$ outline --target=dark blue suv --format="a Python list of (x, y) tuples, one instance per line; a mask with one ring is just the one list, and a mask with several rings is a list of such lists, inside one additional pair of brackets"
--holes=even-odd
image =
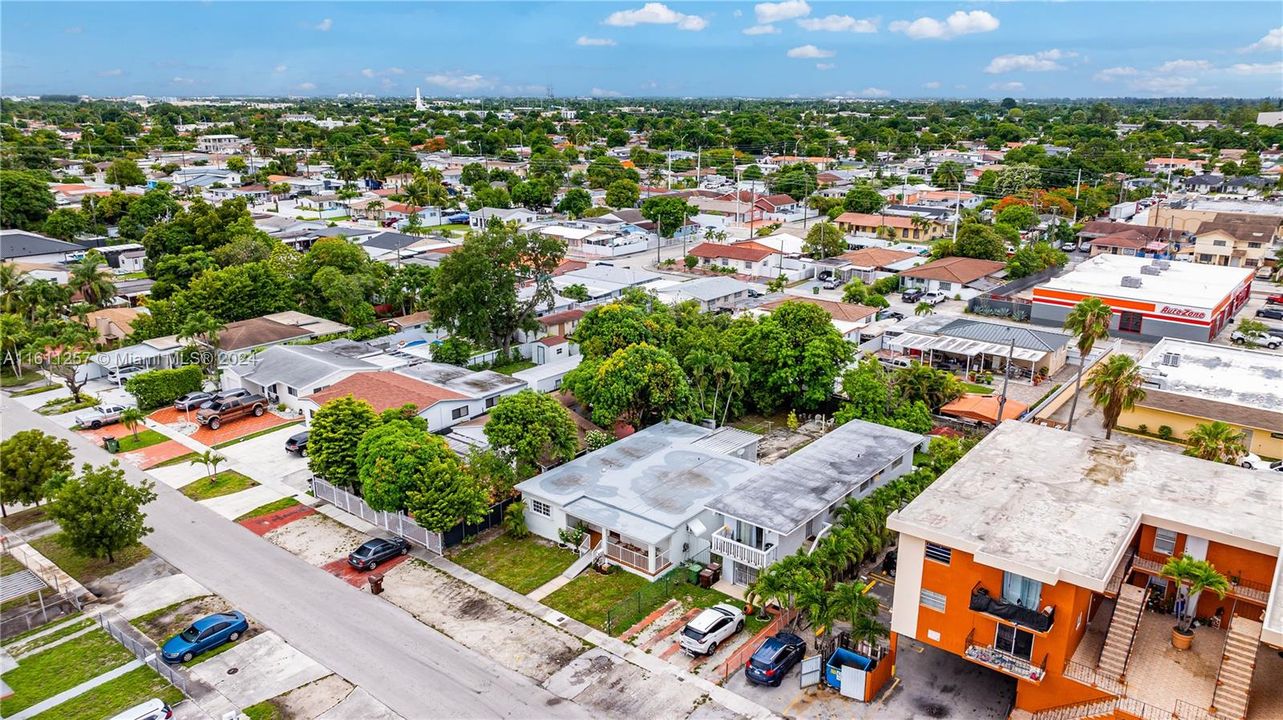
[(787, 672), (802, 659), (806, 649), (805, 641), (795, 634), (782, 632), (766, 640), (763, 644), (751, 657), (745, 667), (745, 677), (752, 684), (779, 686)]

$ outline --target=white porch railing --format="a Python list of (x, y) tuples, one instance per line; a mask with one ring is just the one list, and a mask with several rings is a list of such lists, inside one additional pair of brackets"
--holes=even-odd
[(607, 541), (606, 546), (606, 556), (612, 560), (625, 564), (649, 574), (650, 570), (650, 561), (648, 553), (636, 551)]
[(724, 526), (713, 533), (712, 538), (712, 553), (719, 555), (758, 569), (762, 569), (774, 563), (777, 558), (776, 548), (760, 549), (735, 541), (731, 535), (731, 530), (728, 526)]

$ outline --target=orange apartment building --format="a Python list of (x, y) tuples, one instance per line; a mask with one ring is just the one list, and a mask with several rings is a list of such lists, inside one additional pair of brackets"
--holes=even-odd
[[(1016, 694), (1012, 717), (1051, 720), (1094, 718), (1224, 720), (1283, 718), (1283, 571), (1278, 561), (1283, 537), (1283, 488), (1274, 475), (1008, 420), (1000, 426), (910, 504), (889, 518), (888, 527), (900, 533), (891, 630), (1014, 679)], [(1232, 584), (1224, 600), (1207, 591), (1194, 598), (1197, 617), (1218, 622), (1197, 628), (1190, 651), (1172, 648), (1173, 605), (1189, 600), (1160, 572), (1167, 557), (1184, 553), (1210, 561)]]

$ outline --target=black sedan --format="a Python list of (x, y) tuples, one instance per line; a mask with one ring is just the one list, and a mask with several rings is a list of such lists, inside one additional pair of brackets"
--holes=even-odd
[(1255, 312), (1256, 317), (1278, 320), (1283, 320), (1283, 306), (1267, 306), (1260, 309)]
[(906, 289), (901, 294), (901, 299), (903, 302), (910, 303), (916, 302), (922, 299), (923, 295), (925, 294), (923, 290), (919, 288)]
[(213, 395), (207, 392), (199, 391), (186, 394), (174, 401), (174, 408), (180, 411), (197, 410), (203, 403), (212, 399)]
[(409, 551), (409, 542), (400, 536), (392, 538), (376, 538), (368, 541), (349, 554), (348, 563), (358, 570), (372, 571), (381, 563), (400, 555), (406, 555)]
[(791, 633), (781, 632), (766, 640), (747, 662), (745, 668), (745, 677), (752, 684), (779, 686), (790, 669), (800, 661), (805, 653), (806, 647), (803, 638)]
[(285, 451), (297, 454), (305, 457), (309, 431), (304, 430), (289, 437), (285, 444)]

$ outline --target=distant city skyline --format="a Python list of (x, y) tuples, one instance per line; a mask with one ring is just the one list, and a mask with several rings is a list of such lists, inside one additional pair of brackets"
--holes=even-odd
[(638, 2), (621, 3), (234, 3), (5, 3), (0, 36), (0, 92), (5, 95), (82, 94), (96, 96), (305, 96), (370, 95), (414, 99), (416, 86), (426, 97), (523, 96), (626, 97), (922, 98), (975, 97), (1262, 97), (1283, 95), (1283, 29), (1277, 2), (889, 3)]

